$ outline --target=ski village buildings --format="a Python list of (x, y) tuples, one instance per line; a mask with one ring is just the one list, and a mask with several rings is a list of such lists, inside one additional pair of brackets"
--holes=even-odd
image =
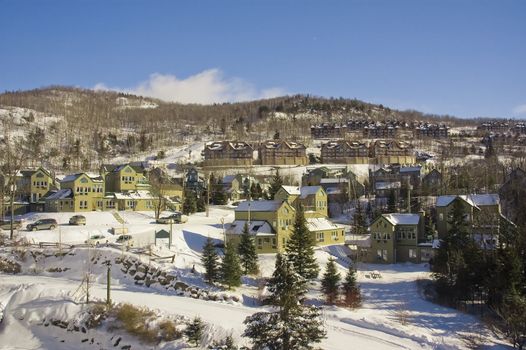
[[(293, 230), (295, 217), (298, 210), (304, 211), (307, 227), (317, 246), (342, 245), (354, 260), (372, 263), (426, 262), (432, 259), (439, 240), (447, 234), (452, 210), (455, 203), (460, 203), (472, 235), (487, 247), (494, 247), (497, 239), (494, 235), (504, 226), (513, 227), (512, 219), (518, 220), (521, 215), (512, 210), (518, 201), (517, 188), (523, 189), (526, 182), (526, 173), (519, 169), (511, 173), (499, 193), (481, 194), (442, 195), (443, 174), (437, 169), (429, 169), (417, 163), (413, 147), (409, 142), (397, 140), (350, 141), (343, 139), (321, 142), (321, 164), (308, 166), (299, 182), (295, 186), (283, 185), (270, 201), (260, 194), (255, 201), (252, 193), (267, 194), (271, 183), (269, 175), (255, 175), (248, 169), (258, 166), (271, 166), (300, 167), (308, 164), (307, 148), (301, 143), (284, 140), (273, 140), (257, 143), (238, 141), (222, 141), (207, 143), (203, 149), (204, 168), (189, 167), (178, 177), (171, 177), (160, 167), (148, 169), (141, 163), (103, 164), (98, 173), (80, 172), (58, 177), (43, 167), (32, 170), (21, 170), (16, 177), (16, 197), (12, 206), (15, 215), (31, 211), (78, 213), (96, 211), (152, 211), (162, 202), (162, 210), (181, 211), (183, 202), (190, 191), (202, 197), (207, 192), (219, 189), (233, 206), (234, 220), (224, 225), (226, 244), (237, 244), (246, 225), (255, 242), (258, 254), (283, 252)], [(343, 208), (359, 198), (382, 208), (367, 220), (363, 232), (358, 234), (348, 218), (342, 220)], [(424, 210), (412, 210), (409, 205), (401, 203), (412, 195), (428, 195), (434, 202)], [(340, 135), (344, 130), (365, 128), (368, 126), (357, 123), (334, 126), (326, 135)], [(349, 164), (369, 165), (368, 174), (360, 180), (350, 169)], [(210, 184), (210, 174), (217, 169), (238, 168), (235, 175), (220, 175)], [(4, 191), (3, 214), (9, 216), (11, 209), (9, 200)], [(394, 206), (387, 212), (385, 203), (394, 199)], [(338, 224), (332, 218), (339, 217)]]

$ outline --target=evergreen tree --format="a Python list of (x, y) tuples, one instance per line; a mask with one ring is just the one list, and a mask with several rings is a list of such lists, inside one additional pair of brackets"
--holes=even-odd
[(341, 279), (340, 275), (337, 271), (336, 266), (334, 259), (331, 258), (328, 262), (326, 266), (326, 270), (321, 281), (323, 294), (325, 295), (327, 304), (333, 304), (337, 300), (339, 288), (339, 283)]
[(197, 198), (196, 205), (196, 211), (199, 212), (203, 212), (206, 210), (207, 202), (206, 204), (207, 196), (207, 190), (206, 190)]
[(507, 337), (516, 349), (523, 350), (526, 346), (526, 297), (515, 292), (506, 296), (502, 304), (497, 311), (497, 313), (503, 321), (502, 330), (506, 337)]
[(218, 255), (214, 246), (212, 239), (208, 237), (204, 246), (203, 249), (201, 260), (205, 268), (205, 278), (208, 284), (213, 284), (218, 278)]
[(352, 308), (358, 307), (361, 303), (361, 292), (356, 280), (356, 271), (352, 265), (349, 265), (349, 268), (342, 286), (344, 297), (344, 301), (346, 305)]
[(470, 253), (477, 249), (473, 241), (469, 236), (469, 233), (464, 211), (461, 201), (457, 199), (453, 203), (451, 213), (451, 217), (449, 221), (450, 229), (444, 238), (440, 241), (440, 246), (433, 261), (432, 270), (437, 283), (437, 292), (448, 301), (453, 301), (461, 297), (466, 297), (469, 280), (465, 279), (469, 273), (467, 258), (476, 255)]
[(252, 183), (250, 187), (250, 195), (253, 201), (259, 199), (256, 184), (257, 183), (253, 182)]
[(201, 339), (203, 335), (204, 328), (204, 324), (202, 320), (198, 317), (195, 317), (191, 323), (187, 325), (187, 327), (184, 332), (184, 333), (188, 339), (188, 341), (194, 345), (195, 347), (199, 346)]
[(367, 230), (366, 223), (366, 219), (361, 206), (359, 202), (358, 201), (356, 208), (353, 218), (354, 234), (365, 234)]
[(245, 223), (240, 240), (240, 242), (237, 248), (242, 268), (244, 274), (255, 274), (259, 271), (258, 262), (258, 256), (256, 252), (256, 246), (253, 238), (250, 236), (249, 231), (248, 225), (249, 224)]
[(192, 191), (187, 191), (185, 194), (184, 203), (183, 201), (182, 210), (183, 214), (187, 215), (195, 213), (197, 210), (197, 206), (195, 193)]
[(394, 190), (389, 191), (389, 195), (387, 203), (387, 212), (390, 213), (395, 213), (397, 212), (397, 208), (396, 197)]
[(230, 244), (225, 247), (225, 255), (222, 262), (221, 267), (221, 279), (224, 284), (228, 286), (228, 289), (241, 285), (241, 269), (236, 247), (232, 244)]
[(262, 188), (259, 182), (256, 185), (256, 189), (257, 197), (255, 198), (259, 199), (264, 197), (263, 189)]
[(271, 180), (270, 187), (268, 191), (269, 199), (274, 200), (275, 195), (283, 185), (283, 180), (279, 173), (279, 169), (276, 169), (276, 172), (274, 176)]
[(286, 248), (287, 257), (293, 265), (297, 273), (307, 280), (313, 279), (317, 277), (319, 272), (319, 267), (316, 260), (314, 252), (314, 238), (307, 229), (306, 219), (305, 219), (303, 207), (300, 205), (296, 211), (295, 221), (292, 233), (287, 243)]
[(223, 205), (227, 203), (227, 195), (223, 186), (220, 179), (219, 178), (217, 182), (211, 182), (211, 202), (216, 205)]
[(253, 349), (285, 350), (308, 349), (313, 349), (311, 344), (320, 342), (326, 335), (320, 320), (320, 312), (319, 308), (302, 305), (301, 300), (306, 292), (306, 282), (294, 269), (291, 263), (278, 253), (276, 261), (276, 268), (268, 284), (268, 289), (271, 294), (268, 300), (271, 304), (277, 307), (279, 311), (271, 312), (258, 312), (246, 318), (244, 322), (247, 326), (243, 335), (250, 338), (254, 344)]

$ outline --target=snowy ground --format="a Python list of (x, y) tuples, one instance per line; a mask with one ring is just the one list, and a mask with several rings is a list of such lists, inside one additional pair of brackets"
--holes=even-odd
[[(461, 338), (461, 334), (477, 334), (484, 338), (488, 349), (507, 349), (506, 345), (496, 339), (472, 316), (428, 302), (422, 298), (417, 288), (416, 280), (429, 277), (428, 266), (415, 264), (385, 265), (361, 264), (358, 268), (358, 278), (364, 298), (363, 306), (356, 310), (324, 306), (323, 315), (328, 335), (321, 345), (323, 349), (458, 349), (466, 348)], [(82, 308), (77, 290), (90, 260), (87, 254), (99, 254), (101, 259), (114, 258), (122, 254), (133, 255), (111, 247), (100, 246), (96, 249), (83, 247), (74, 249), (71, 256), (51, 257), (36, 265), (29, 260), (23, 264), (23, 272), (17, 275), (0, 274), (0, 302), (5, 310), (5, 319), (0, 325), (0, 349), (89, 349), (112, 348), (112, 333), (89, 329), (88, 334), (77, 334), (54, 327), (46, 327), (40, 324), (44, 317), (74, 317)], [(243, 286), (231, 293), (240, 296), (240, 302), (208, 301), (175, 295), (174, 291), (136, 285), (117, 269), (112, 275), (112, 299), (116, 302), (127, 302), (159, 310), (165, 315), (200, 316), (210, 325), (208, 337), (220, 339), (231, 332), (239, 344), (248, 344), (240, 336), (243, 331), (243, 321), (248, 315), (264, 309), (256, 303), (259, 292), (255, 278), (245, 278)], [(173, 226), (173, 246), (154, 249), (158, 255), (176, 254), (175, 262), (152, 263), (144, 255), (140, 257), (142, 261), (179, 276), (185, 282), (200, 288), (207, 288), (198, 274), (190, 273), (191, 267), (201, 272), (200, 259), (201, 247), (208, 236), (219, 241), (223, 236), (221, 217), (227, 223), (233, 221), (233, 210), (221, 207), (213, 207), (208, 218), (204, 212), (191, 216), (187, 223)], [(111, 213), (86, 213), (87, 225), (83, 227), (60, 226), (61, 241), (73, 244), (82, 243), (88, 235), (103, 233), (111, 240), (115, 238), (107, 230), (114, 226), (122, 226)], [(119, 212), (129, 231), (141, 245), (153, 239), (154, 231), (163, 228), (168, 230), (170, 226), (154, 224), (152, 213)], [(99, 265), (91, 268), (96, 280), (89, 292), (96, 298), (105, 299), (105, 269)], [(38, 242), (59, 241), (58, 229), (54, 231), (21, 232), (17, 235)], [(274, 266), (274, 254), (260, 255), (260, 265), (263, 276), (270, 276)], [(28, 215), (23, 218), (25, 225), (38, 217), (55, 217), (61, 223), (66, 223), (69, 216), (65, 214), (41, 213)], [(323, 305), (319, 289), (319, 280), (314, 282), (308, 296), (310, 303)], [(316, 254), (322, 270), (330, 256), (326, 251), (317, 250)], [(159, 344), (156, 349), (179, 349), (186, 348), (183, 342), (171, 344)], [(146, 348), (135, 339), (123, 336), (125, 344), (131, 345), (131, 349)], [(48, 272), (49, 267), (70, 267), (66, 272)], [(99, 344), (82, 343), (80, 339), (97, 338)], [(371, 278), (370, 271), (377, 271), (382, 277), (378, 279)], [(0, 256), (12, 256), (8, 248), (1, 250)], [(401, 312), (408, 317), (406, 325), (400, 322)], [(347, 268), (343, 264), (338, 266), (343, 277)]]

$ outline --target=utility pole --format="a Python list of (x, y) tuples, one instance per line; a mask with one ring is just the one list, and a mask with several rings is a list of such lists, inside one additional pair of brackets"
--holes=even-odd
[(111, 299), (110, 295), (111, 285), (111, 265), (110, 260), (107, 260), (106, 265), (107, 263), (107, 298), (106, 302), (108, 307), (111, 306)]
[(170, 219), (169, 221), (170, 225), (169, 240), (169, 249), (171, 249), (172, 241), (173, 223), (173, 219)]
[(207, 181), (207, 187), (206, 191), (207, 195), (206, 208), (206, 217), (209, 217), (209, 210), (210, 192), (210, 176), (208, 172), (207, 173), (206, 179)]

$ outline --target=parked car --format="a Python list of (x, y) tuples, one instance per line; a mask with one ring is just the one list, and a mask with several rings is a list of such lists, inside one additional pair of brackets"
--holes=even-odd
[(160, 224), (169, 224), (172, 219), (174, 224), (175, 223), (183, 223), (187, 221), (188, 217), (179, 212), (174, 213), (167, 216), (158, 218), (156, 222)]
[(27, 230), (29, 231), (44, 230), (48, 229), (52, 230), (56, 228), (58, 225), (56, 220), (54, 219), (41, 219), (27, 225)]
[(131, 235), (123, 234), (124, 235), (120, 235), (116, 240), (116, 243), (123, 244), (130, 246), (133, 246), (133, 238)]
[(87, 240), (85, 242), (86, 244), (95, 245), (99, 245), (101, 241), (102, 242), (106, 242), (107, 240), (105, 236), (101, 234), (97, 234), (92, 236)]
[[(11, 228), (11, 221), (7, 219), (5, 220), (0, 220), (0, 229), (3, 230), (10, 230)], [(16, 229), (20, 229), (22, 225), (20, 220), (14, 220), (13, 223), (13, 228)]]
[(73, 215), (69, 220), (69, 224), (72, 225), (86, 225), (86, 220), (85, 216), (81, 215)]

